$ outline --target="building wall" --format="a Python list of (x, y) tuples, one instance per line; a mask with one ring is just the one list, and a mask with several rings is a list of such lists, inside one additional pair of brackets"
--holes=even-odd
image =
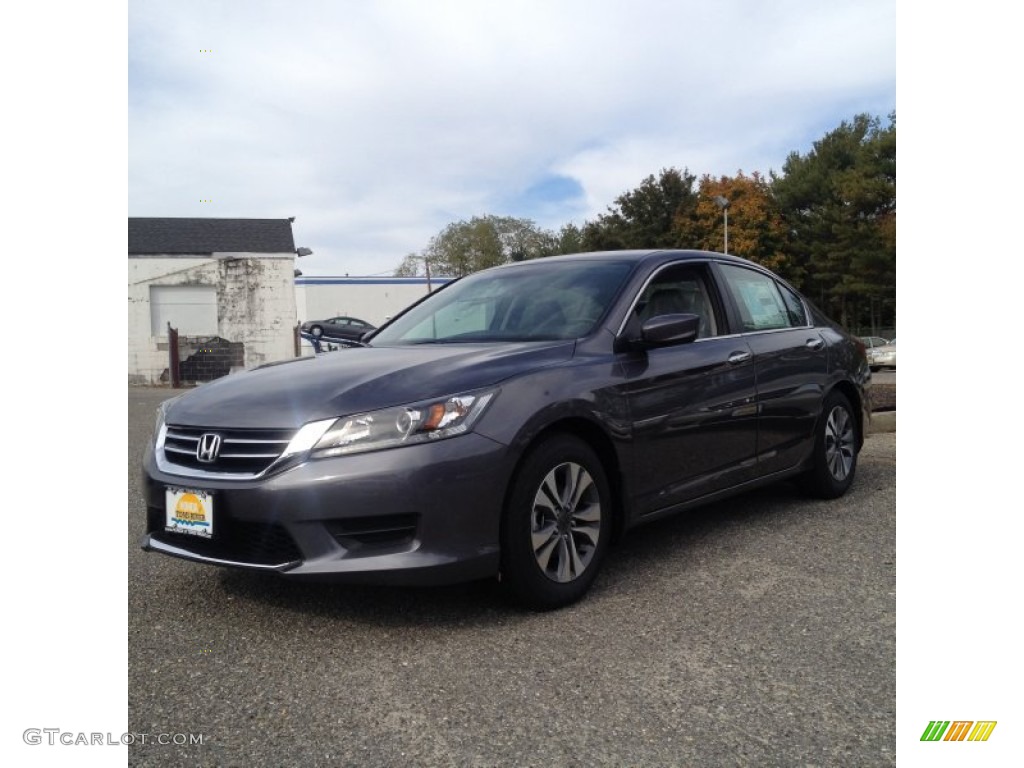
[[(128, 368), (130, 384), (160, 384), (168, 366), (167, 334), (162, 328), (154, 335), (151, 325), (150, 286), (194, 285), (215, 287), (217, 294), (217, 336), (227, 341), (244, 344), (244, 367), (249, 368), (267, 362), (294, 357), (294, 327), (297, 320), (293, 254), (215, 254), (209, 257), (177, 256), (128, 256)], [(187, 350), (182, 350), (182, 360), (186, 358)]]
[[(337, 316), (351, 316), (367, 321), (378, 326), (427, 294), (427, 283), (426, 278), (336, 277), (300, 277), (295, 279), (296, 304), (300, 321), (319, 320)], [(450, 280), (450, 278), (433, 278), (430, 285), (434, 290)]]

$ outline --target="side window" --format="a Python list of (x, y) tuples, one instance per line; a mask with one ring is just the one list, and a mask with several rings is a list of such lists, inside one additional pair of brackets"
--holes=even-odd
[(644, 289), (636, 304), (636, 312), (641, 322), (656, 316), (668, 314), (696, 314), (701, 319), (698, 338), (718, 335), (719, 324), (716, 317), (715, 306), (708, 290), (708, 285), (703, 267), (692, 265), (676, 265), (663, 268)]
[(791, 318), (777, 283), (770, 277), (750, 269), (722, 264), (721, 271), (725, 278), (726, 286), (736, 305), (740, 315), (742, 326), (741, 330), (745, 332), (780, 329), (796, 325)]
[(801, 327), (809, 325), (805, 309), (800, 297), (784, 285), (778, 284), (790, 321), (790, 325), (797, 327)]

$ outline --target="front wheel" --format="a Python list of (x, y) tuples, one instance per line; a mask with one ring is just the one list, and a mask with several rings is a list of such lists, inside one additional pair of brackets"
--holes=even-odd
[(852, 407), (847, 397), (838, 391), (832, 391), (824, 401), (823, 411), (815, 432), (815, 442), (811, 468), (802, 477), (805, 490), (821, 498), (835, 498), (844, 494), (853, 482), (857, 463), (857, 424)]
[(570, 435), (557, 435), (540, 444), (526, 457), (510, 489), (502, 523), (501, 584), (517, 602), (536, 610), (550, 610), (573, 603), (582, 597), (595, 579), (608, 546), (611, 530), (612, 498), (602, 464), (593, 450), (583, 441)]

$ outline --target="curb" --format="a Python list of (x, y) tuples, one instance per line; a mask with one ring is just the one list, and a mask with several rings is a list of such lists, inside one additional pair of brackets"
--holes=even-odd
[(894, 409), (893, 411), (883, 411), (872, 413), (868, 434), (885, 433), (896, 433), (896, 413)]

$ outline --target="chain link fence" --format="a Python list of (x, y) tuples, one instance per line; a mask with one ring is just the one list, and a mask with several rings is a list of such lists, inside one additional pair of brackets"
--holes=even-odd
[(861, 327), (851, 329), (849, 331), (857, 337), (866, 337), (873, 336), (883, 338), (887, 340), (891, 340), (896, 338), (896, 327), (886, 328), (879, 328)]

